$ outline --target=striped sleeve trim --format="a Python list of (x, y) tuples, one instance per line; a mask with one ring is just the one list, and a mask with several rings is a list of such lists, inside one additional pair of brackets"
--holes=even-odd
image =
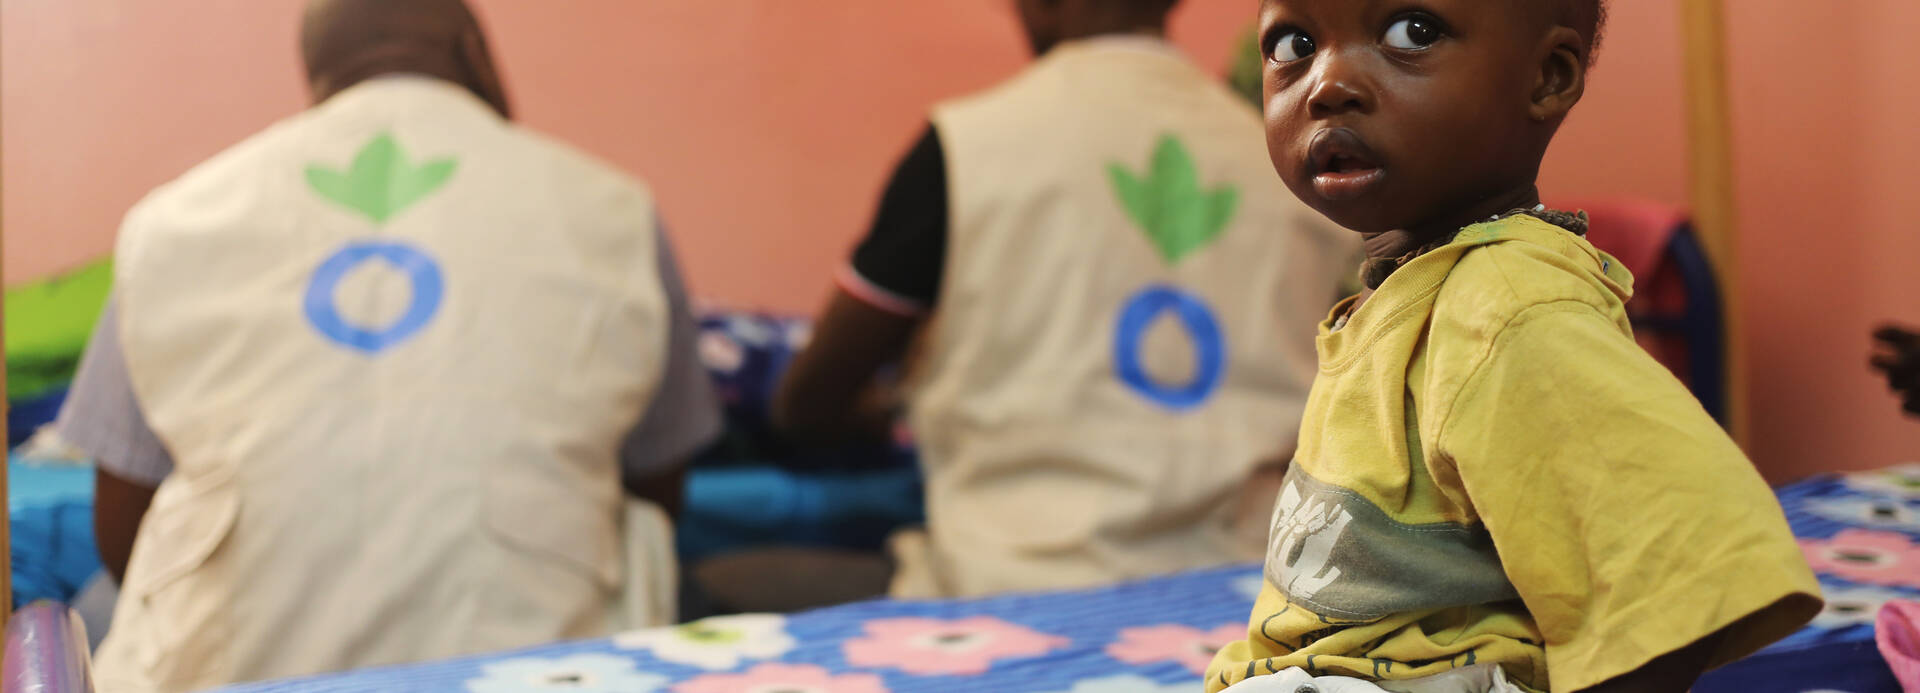
[(873, 282), (862, 275), (851, 264), (842, 265), (835, 275), (835, 283), (844, 292), (877, 309), (903, 317), (914, 318), (926, 317), (930, 307), (926, 302), (900, 295)]

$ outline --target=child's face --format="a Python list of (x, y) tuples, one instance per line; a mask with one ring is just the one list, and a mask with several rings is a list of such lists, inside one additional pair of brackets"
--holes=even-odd
[(1260, 13), (1268, 151), (1280, 176), (1299, 198), (1337, 223), (1361, 232), (1460, 226), (1505, 209), (1486, 209), (1529, 194), (1547, 140), (1563, 112), (1543, 112), (1538, 105), (1543, 27), (1537, 21), (1539, 0), (1265, 0)]

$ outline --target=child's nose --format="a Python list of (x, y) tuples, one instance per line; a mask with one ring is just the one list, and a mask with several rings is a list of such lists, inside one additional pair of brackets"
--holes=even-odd
[(1374, 105), (1373, 92), (1355, 61), (1332, 52), (1319, 56), (1312, 74), (1311, 89), (1307, 102), (1311, 117), (1318, 119), (1349, 112), (1370, 112)]

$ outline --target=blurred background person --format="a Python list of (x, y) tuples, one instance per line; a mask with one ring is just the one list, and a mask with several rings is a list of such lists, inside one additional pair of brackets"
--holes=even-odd
[[(667, 510), (676, 506), (683, 460), (718, 433), (714, 396), (695, 358), (691, 316), (647, 187), (586, 156), (515, 126), (479, 24), (461, 0), (315, 0), (306, 12), (300, 41), (314, 106), (217, 156), (151, 194), (128, 213), (118, 241), (115, 288), (60, 421), (62, 436), (98, 459), (96, 533), (104, 563), (125, 585), (95, 671), (104, 691), (186, 691), (224, 683), (432, 658), (605, 634), (617, 626), (671, 622), (674, 566)], [(623, 489), (651, 503), (623, 503)]]
[[(1037, 61), (1022, 73), (989, 91), (941, 104), (888, 183), (870, 229), (843, 269), (810, 343), (786, 375), (774, 404), (775, 423), (795, 436), (825, 442), (887, 436), (897, 407), (874, 376), (912, 351), (905, 373), (906, 411), (926, 472), (927, 528), (895, 535), (895, 597), (934, 597), (1087, 586), (1258, 557), (1273, 488), (1248, 489), (1261, 463), (1279, 464), (1289, 455), (1314, 362), (1311, 334), (1352, 267), (1353, 242), (1289, 196), (1270, 171), (1257, 112), (1163, 39), (1174, 0), (1019, 0), (1017, 10)], [(1238, 517), (1250, 518), (1250, 534), (1235, 534)]]
[(1900, 398), (1903, 411), (1910, 416), (1920, 416), (1920, 333), (1901, 326), (1885, 325), (1873, 332), (1874, 352), (1870, 358), (1870, 365), (1885, 377), (1890, 391)]

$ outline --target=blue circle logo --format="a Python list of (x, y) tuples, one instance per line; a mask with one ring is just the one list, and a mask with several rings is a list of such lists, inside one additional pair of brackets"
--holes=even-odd
[[(1123, 307), (1116, 332), (1113, 357), (1117, 377), (1142, 397), (1175, 411), (1189, 410), (1206, 402), (1221, 384), (1226, 366), (1226, 350), (1222, 330), (1213, 312), (1199, 297), (1169, 286), (1155, 285), (1135, 293)], [(1172, 311), (1194, 345), (1196, 365), (1194, 374), (1188, 383), (1165, 384), (1154, 381), (1146, 372), (1140, 361), (1140, 351), (1146, 331), (1161, 314)]]
[[(397, 242), (352, 242), (325, 260), (315, 271), (305, 295), (304, 306), (307, 319), (322, 336), (345, 347), (372, 354), (404, 341), (422, 329), (436, 313), (442, 300), (444, 281), (438, 264), (424, 252), (410, 245)], [(335, 292), (345, 275), (360, 264), (379, 258), (408, 275), (412, 289), (411, 303), (401, 317), (390, 325), (377, 329), (350, 324), (340, 314), (335, 304)]]

